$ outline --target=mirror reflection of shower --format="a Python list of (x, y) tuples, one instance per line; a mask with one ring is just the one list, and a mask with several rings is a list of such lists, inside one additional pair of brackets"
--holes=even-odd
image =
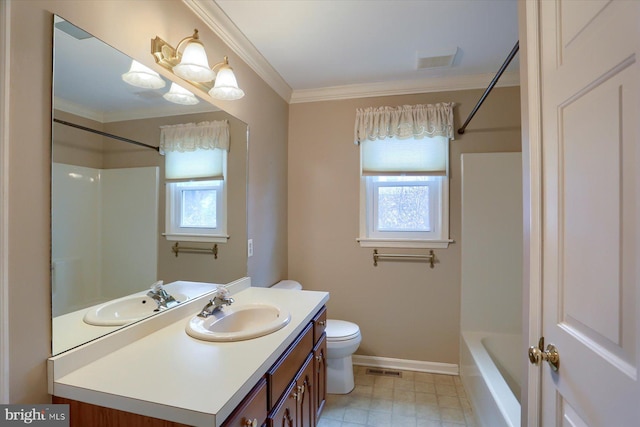
[(157, 257), (154, 249), (158, 243), (158, 195), (159, 167), (144, 167), (109, 169), (99, 169), (53, 162), (52, 169), (52, 287), (53, 315), (57, 316), (139, 291), (156, 280), (157, 268)]

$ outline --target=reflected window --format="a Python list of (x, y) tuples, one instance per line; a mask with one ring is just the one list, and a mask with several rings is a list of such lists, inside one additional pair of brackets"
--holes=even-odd
[(167, 182), (167, 204), (166, 237), (170, 240), (205, 241), (211, 242), (226, 241), (227, 237), (226, 230), (225, 182), (222, 178), (218, 180), (171, 182)]

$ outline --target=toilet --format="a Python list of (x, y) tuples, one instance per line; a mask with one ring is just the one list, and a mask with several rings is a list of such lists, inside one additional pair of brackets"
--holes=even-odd
[[(355, 385), (354, 380), (352, 356), (358, 348), (362, 338), (360, 332), (359, 326), (354, 323), (342, 320), (328, 319), (325, 330), (327, 342), (327, 353), (326, 357), (327, 375), (327, 393), (332, 394), (346, 394), (352, 391)], [(282, 280), (271, 287), (273, 288), (297, 290), (303, 289), (300, 283), (292, 280)]]

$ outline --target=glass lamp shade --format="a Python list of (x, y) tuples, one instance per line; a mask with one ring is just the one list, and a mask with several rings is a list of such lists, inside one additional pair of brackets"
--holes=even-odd
[(216, 74), (209, 68), (208, 61), (204, 47), (199, 41), (190, 41), (185, 48), (180, 63), (173, 67), (174, 74), (186, 80), (197, 82), (205, 82), (212, 81)]
[(133, 60), (130, 68), (127, 73), (122, 74), (122, 80), (131, 85), (142, 88), (151, 89), (159, 89), (165, 87), (166, 83), (160, 76), (158, 73), (138, 62)]
[(217, 74), (214, 86), (208, 93), (214, 98), (224, 100), (236, 100), (241, 98), (244, 96), (244, 92), (238, 86), (237, 81), (231, 67), (226, 65), (221, 67)]
[(175, 83), (171, 84), (170, 91), (163, 95), (163, 98), (169, 101), (177, 104), (186, 105), (194, 105), (200, 102), (199, 101), (194, 94)]

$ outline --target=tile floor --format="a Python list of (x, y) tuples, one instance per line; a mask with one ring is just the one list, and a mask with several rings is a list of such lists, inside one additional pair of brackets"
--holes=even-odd
[(355, 382), (355, 389), (347, 395), (329, 395), (317, 427), (360, 427), (364, 426), (377, 427), (476, 427), (472, 409), (460, 379), (456, 376), (407, 371), (402, 371), (402, 378), (366, 374), (366, 367), (354, 366)]

